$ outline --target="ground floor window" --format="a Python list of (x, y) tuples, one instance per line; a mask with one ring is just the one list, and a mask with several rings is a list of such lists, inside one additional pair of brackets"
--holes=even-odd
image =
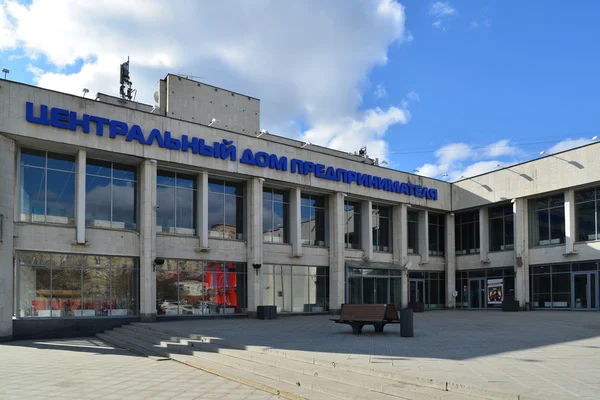
[(485, 269), (466, 271), (458, 271), (456, 274), (456, 290), (458, 295), (455, 300), (457, 308), (501, 308), (503, 300), (509, 298), (514, 298), (515, 276), (514, 271), (514, 267), (504, 267), (506, 268)]
[(353, 304), (395, 304), (397, 309), (401, 310), (401, 296), (402, 292), (401, 277), (401, 271), (392, 269), (353, 268), (347, 267), (347, 302)]
[(445, 296), (446, 291), (445, 274), (444, 272), (409, 272), (409, 302), (423, 302), (425, 307), (432, 309), (445, 307)]
[(540, 309), (564, 309), (597, 310), (599, 306), (599, 266), (597, 261), (579, 263), (570, 263), (550, 265), (530, 266), (530, 303), (533, 308)]
[(329, 296), (329, 268), (291, 265), (268, 265), (262, 265), (263, 279), (263, 305), (275, 305), (278, 312), (290, 313), (307, 312), (323, 312), (329, 310), (328, 300)]
[(156, 267), (156, 281), (157, 315), (191, 315), (247, 313), (247, 296), (246, 263), (240, 263), (209, 261), (176, 260), (171, 259)]
[(36, 252), (18, 252), (17, 275), (17, 307), (16, 314), (18, 318), (35, 317), (47, 318), (52, 317), (138, 316), (139, 282), (139, 270), (137, 258)]

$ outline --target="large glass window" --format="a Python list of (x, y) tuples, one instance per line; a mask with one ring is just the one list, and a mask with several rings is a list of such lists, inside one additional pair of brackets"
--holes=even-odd
[(408, 235), (408, 254), (417, 254), (419, 250), (418, 247), (418, 212), (411, 211), (407, 213)]
[(301, 229), (302, 235), (302, 244), (312, 246), (326, 246), (326, 206), (325, 197), (321, 196), (317, 196), (310, 194), (302, 193), (301, 198), (301, 213), (302, 225)]
[(344, 211), (345, 235), (344, 240), (346, 248), (355, 249), (361, 249), (361, 204), (357, 202), (345, 201), (344, 206)]
[(457, 255), (470, 254), (474, 254), (479, 253), (480, 249), (479, 232), (479, 211), (471, 211), (461, 214), (457, 214), (455, 218), (455, 240), (456, 248), (455, 250)]
[(381, 269), (357, 268), (347, 267), (347, 302), (354, 304), (371, 304), (378, 303), (395, 304), (399, 311), (401, 307), (402, 288), (401, 281), (401, 271), (392, 269)]
[(529, 222), (530, 228), (530, 241), (532, 246), (543, 246), (564, 243), (565, 235), (564, 194), (530, 200), (529, 204), (530, 214), (530, 218)]
[(600, 188), (590, 188), (575, 192), (575, 213), (576, 223), (577, 241), (590, 241), (600, 239), (600, 234), (599, 230), (600, 222), (600, 215), (599, 211), (600, 199)]
[(21, 318), (30, 317), (83, 317), (106, 316), (138, 316), (138, 303), (139, 271), (137, 259), (126, 257), (116, 257), (85, 255), (31, 252), (19, 252), (18, 279), (18, 307), (17, 316)]
[(21, 174), (20, 181), (20, 221), (65, 224), (74, 224), (75, 210), (75, 157), (56, 153), (27, 149), (21, 149), (20, 168)]
[[(587, 300), (590, 295), (591, 304), (595, 304), (596, 294), (596, 277), (598, 273), (598, 262), (593, 261), (584, 263), (571, 263), (551, 265), (530, 266), (530, 300), (533, 308), (552, 308), (556, 309), (575, 308), (582, 308), (581, 303)], [(583, 291), (577, 292), (576, 277), (583, 277), (584, 280)], [(597, 305), (592, 305), (590, 309), (597, 309)]]
[(277, 305), (277, 311), (294, 313), (303, 312), (324, 312), (329, 310), (328, 302), (329, 294), (329, 276), (327, 267), (292, 266), (290, 265), (263, 265), (263, 305)]
[(124, 229), (135, 230), (137, 226), (137, 168), (133, 166), (98, 160), (88, 159), (86, 165), (86, 225), (92, 227)]
[(289, 243), (289, 192), (287, 191), (269, 188), (264, 188), (263, 193), (263, 237), (265, 242), (276, 243)]
[(239, 240), (244, 240), (244, 187), (243, 183), (232, 182), (216, 179), (209, 179), (208, 184), (209, 188), (208, 201), (208, 225), (209, 237)]
[(441, 214), (429, 213), (428, 217), (429, 239), (429, 254), (433, 256), (445, 256), (445, 215)]
[(156, 274), (157, 308), (157, 315), (192, 315), (247, 313), (246, 267), (245, 263), (181, 260), (166, 260), (164, 264), (157, 267)]
[[(455, 305), (459, 308), (501, 308), (503, 301), (508, 297), (514, 296), (514, 280), (515, 278), (514, 267), (499, 268), (468, 271), (458, 271), (456, 274), (456, 290), (458, 294)], [(442, 288), (440, 281), (440, 292)]]
[(390, 207), (381, 206), (377, 205), (373, 205), (372, 210), (372, 220), (373, 242), (373, 251), (392, 252), (391, 243), (391, 211)]
[(489, 209), (489, 229), (490, 251), (497, 251), (512, 250), (514, 246), (514, 217), (512, 205), (502, 205), (504, 206), (494, 207)]
[(196, 231), (196, 225), (197, 183), (195, 175), (188, 175), (174, 172), (158, 170), (157, 175), (157, 204), (159, 207), (156, 213), (156, 224), (158, 233), (163, 233), (195, 235)]

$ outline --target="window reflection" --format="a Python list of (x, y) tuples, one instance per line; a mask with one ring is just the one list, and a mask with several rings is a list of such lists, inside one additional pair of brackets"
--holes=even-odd
[(263, 272), (263, 295), (262, 297), (264, 305), (275, 305), (278, 312), (290, 313), (313, 312), (321, 312), (328, 311), (329, 283), (328, 267), (315, 267), (283, 265), (265, 265)]
[(389, 207), (373, 205), (372, 212), (373, 251), (391, 252), (391, 243), (390, 239), (391, 235), (391, 228), (390, 217), (391, 211)]
[(326, 217), (325, 197), (321, 196), (317, 196), (305, 193), (302, 193), (301, 198), (301, 230), (302, 244), (312, 246), (325, 246)]
[(529, 204), (530, 210), (530, 240), (532, 246), (543, 246), (564, 243), (565, 235), (564, 194), (554, 196), (541, 198), (530, 200)]
[(75, 204), (75, 157), (73, 156), (22, 148), (20, 165), (21, 171), (20, 217), (21, 221), (63, 224), (74, 224)]
[(357, 202), (345, 201), (344, 208), (344, 212), (345, 216), (344, 220), (345, 234), (344, 240), (346, 248), (359, 249), (361, 248), (361, 204)]
[(288, 224), (289, 218), (289, 195), (287, 191), (265, 188), (263, 192), (263, 237), (265, 242), (278, 243), (289, 243), (289, 228)]
[(243, 184), (214, 179), (209, 179), (208, 212), (208, 229), (210, 237), (239, 240), (243, 240), (244, 236), (244, 195)]
[(196, 177), (192, 175), (181, 174), (173, 172), (159, 170), (157, 178), (157, 203), (160, 207), (157, 211), (157, 232), (176, 234), (181, 234), (194, 235), (196, 232), (196, 206), (197, 200)]

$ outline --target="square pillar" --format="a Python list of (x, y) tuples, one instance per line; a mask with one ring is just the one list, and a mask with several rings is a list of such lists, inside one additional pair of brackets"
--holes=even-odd
[(401, 274), (401, 308), (406, 308), (408, 305), (408, 273), (404, 268), (412, 266), (406, 264), (408, 263), (408, 236), (407, 213), (408, 206), (406, 204), (402, 204), (393, 207), (392, 214), (392, 224), (393, 238), (394, 242), (392, 246), (393, 256), (393, 262), (398, 264), (403, 267)]
[[(15, 168), (16, 146), (15, 141), (0, 134), (0, 164), (2, 171), (3, 186), (0, 195), (0, 212), (2, 220), (2, 240), (0, 243), (0, 342), (12, 340), (13, 334), (13, 318), (14, 307), (13, 302), (14, 298), (13, 287), (13, 270), (14, 266), (13, 257), (14, 216), (15, 200), (15, 189), (19, 190), (19, 182), (15, 180), (16, 174)], [(16, 299), (18, 305), (20, 299)]]
[(298, 257), (302, 255), (302, 231), (301, 208), (301, 191), (298, 187), (290, 189), (290, 243), (292, 247), (292, 256)]
[(565, 199), (564, 205), (565, 217), (565, 254), (574, 254), (574, 244), (576, 240), (576, 236), (575, 206), (575, 194), (574, 190), (568, 190), (564, 193)]
[(338, 312), (341, 308), (341, 304), (346, 302), (345, 293), (344, 233), (344, 220), (345, 218), (344, 205), (345, 194), (341, 193), (336, 193), (329, 196), (329, 280), (330, 284), (329, 297), (329, 306), (331, 312)]
[(446, 266), (445, 271), (446, 293), (446, 307), (451, 308), (455, 307), (455, 298), (453, 297), (453, 293), (456, 289), (456, 266), (455, 243), (455, 219), (454, 214), (446, 214), (445, 219), (445, 260)]
[(490, 246), (489, 245), (489, 217), (488, 208), (483, 207), (479, 209), (479, 230), (480, 252), (480, 261), (483, 263), (489, 263), (488, 255)]
[[(247, 255), (248, 301), (247, 305), (249, 314), (254, 314), (257, 310), (257, 306), (262, 305), (262, 279), (263, 249), (262, 208), (263, 210), (263, 186), (264, 178), (254, 177), (248, 181), (246, 186), (247, 196)], [(260, 264), (262, 268), (254, 269), (253, 264)]]
[(209, 250), (208, 235), (208, 172), (201, 172), (197, 177), (197, 205), (196, 203), (197, 211), (197, 219), (196, 223), (197, 227), (197, 235), (199, 239), (199, 250)]
[(86, 244), (85, 231), (86, 225), (85, 221), (86, 215), (86, 150), (79, 150), (77, 155), (76, 172), (76, 199), (75, 203), (76, 213), (75, 217), (76, 227), (76, 244)]
[(156, 255), (156, 212), (157, 192), (156, 188), (157, 172), (157, 167), (156, 160), (146, 160), (141, 164), (140, 173), (140, 257), (140, 313), (141, 321), (146, 322), (156, 322), (156, 274), (154, 262)]
[(429, 241), (428, 218), (428, 210), (420, 210), (418, 213), (418, 252), (420, 255), (421, 260), (420, 264), (429, 264)]
[(513, 204), (514, 218), (514, 223), (515, 275), (515, 299), (519, 301), (519, 305), (522, 310), (528, 310), (530, 298), (529, 289), (529, 253), (528, 216), (528, 204), (526, 199), (521, 198), (514, 200)]
[(361, 203), (361, 239), (363, 254), (363, 258), (366, 260), (371, 260), (373, 256), (373, 228), (372, 205), (372, 201), (368, 200)]

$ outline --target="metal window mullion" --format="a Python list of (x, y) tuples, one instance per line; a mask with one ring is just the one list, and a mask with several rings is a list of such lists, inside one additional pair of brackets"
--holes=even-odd
[[(47, 190), (48, 170), (48, 165), (47, 167), (48, 162), (48, 158), (47, 154), (48, 152), (46, 150), (45, 155), (45, 162), (44, 173), (45, 177), (44, 198), (44, 221), (46, 224), (47, 220)], [(52, 316), (52, 311), (51, 313), (51, 318)]]
[(175, 173), (174, 192), (174, 208), (173, 206), (174, 212), (174, 233), (177, 233), (178, 224), (177, 223), (177, 196), (178, 192), (177, 187), (177, 173)]

